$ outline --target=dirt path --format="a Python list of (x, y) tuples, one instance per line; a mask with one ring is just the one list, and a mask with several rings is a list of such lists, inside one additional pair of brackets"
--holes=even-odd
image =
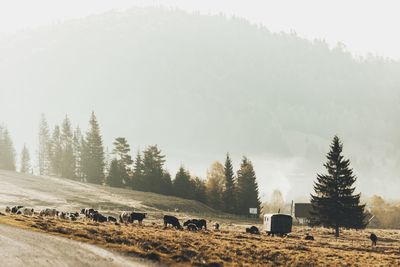
[(41, 233), (28, 231), (10, 226), (0, 224), (0, 252), (1, 266), (5, 267), (8, 266), (62, 266), (95, 266), (97, 267), (108, 266), (112, 267), (117, 266), (148, 266), (148, 264), (139, 259), (135, 262), (135, 258), (127, 258), (101, 248), (91, 245), (71, 240), (65, 238), (57, 237)]

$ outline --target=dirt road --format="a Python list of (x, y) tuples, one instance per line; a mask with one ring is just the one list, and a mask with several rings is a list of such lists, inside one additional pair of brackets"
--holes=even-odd
[(95, 246), (71, 240), (65, 238), (57, 237), (41, 233), (29, 231), (13, 227), (0, 224), (0, 252), (1, 266), (5, 267), (12, 266), (22, 266), (26, 267), (31, 266), (94, 266), (98, 267), (105, 266), (150, 266), (147, 263), (133, 258), (126, 258), (117, 254)]

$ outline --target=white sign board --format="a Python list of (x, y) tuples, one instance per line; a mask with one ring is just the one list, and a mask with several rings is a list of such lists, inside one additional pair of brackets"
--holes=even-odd
[(249, 208), (249, 213), (252, 214), (257, 214), (257, 208)]

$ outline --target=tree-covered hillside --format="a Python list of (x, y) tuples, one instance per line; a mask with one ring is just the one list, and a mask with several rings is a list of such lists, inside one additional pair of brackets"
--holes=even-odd
[[(223, 16), (205, 16), (173, 10), (153, 8), (139, 8), (123, 13), (109, 13), (7, 36), (0, 37), (0, 85), (2, 96), (0, 100), (1, 121), (6, 123), (14, 134), (15, 140), (35, 142), (38, 121), (41, 111), (57, 119), (67, 114), (86, 127), (87, 114), (95, 109), (103, 125), (105, 141), (109, 144), (115, 136), (126, 136), (134, 148), (157, 143), (170, 155), (193, 166), (207, 158), (209, 163), (229, 151), (239, 159), (241, 154), (263, 158), (276, 158), (284, 162), (293, 158), (301, 159), (291, 171), (281, 170), (293, 185), (291, 190), (304, 194), (312, 190), (312, 180), (320, 169), (330, 139), (337, 133), (346, 143), (345, 154), (354, 160), (353, 165), (360, 177), (361, 190), (373, 193), (373, 188), (383, 194), (395, 195), (391, 185), (383, 186), (382, 181), (399, 184), (400, 154), (396, 148), (400, 145), (399, 115), (400, 111), (400, 63), (373, 57), (355, 60), (341, 44), (331, 49), (325, 42), (304, 40), (294, 34), (274, 33), (239, 18), (230, 19)], [(277, 177), (260, 177), (261, 192), (268, 187), (268, 181)], [(255, 170), (268, 167), (255, 163)]]

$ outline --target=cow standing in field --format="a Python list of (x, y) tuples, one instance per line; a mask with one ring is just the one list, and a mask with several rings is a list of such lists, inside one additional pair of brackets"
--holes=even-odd
[(20, 206), (22, 205), (18, 206), (15, 206), (11, 208), (11, 213), (17, 214), (15, 213), (17, 213), (19, 209), (23, 208), (25, 206)]
[(378, 237), (373, 233), (371, 233), (370, 238), (370, 239), (372, 242), (372, 247), (377, 245), (377, 243)]
[(131, 212), (124, 211), (119, 215), (120, 223), (132, 223), (131, 218)]
[(39, 215), (41, 216), (45, 216), (54, 217), (58, 216), (59, 212), (55, 209), (46, 208), (46, 209), (40, 211)]
[(32, 216), (34, 213), (34, 209), (32, 208), (33, 209), (26, 208), (22, 208), (20, 209), (15, 213), (21, 215)]
[(116, 218), (112, 216), (108, 216), (107, 219), (109, 222), (117, 222), (117, 219)]
[(146, 218), (147, 213), (140, 213), (132, 212), (130, 216), (130, 219), (133, 224), (136, 219), (138, 221), (139, 225), (142, 225), (142, 222), (144, 218)]
[(246, 233), (255, 234), (259, 235), (260, 233), (258, 228), (254, 226), (249, 227), (251, 228), (246, 228)]
[(182, 226), (181, 226), (179, 221), (176, 217), (168, 215), (165, 215), (163, 219), (164, 221), (164, 225), (165, 229), (168, 225), (171, 225), (177, 229), (183, 229)]
[(85, 208), (81, 210), (81, 214), (84, 214), (86, 218), (91, 218), (91, 215), (95, 212), (97, 212), (92, 208)]
[(202, 219), (190, 219), (192, 220), (188, 220), (182, 225), (186, 226), (190, 224), (194, 224), (199, 229), (203, 229), (203, 227), (206, 231), (207, 229), (207, 225), (206, 220)]

